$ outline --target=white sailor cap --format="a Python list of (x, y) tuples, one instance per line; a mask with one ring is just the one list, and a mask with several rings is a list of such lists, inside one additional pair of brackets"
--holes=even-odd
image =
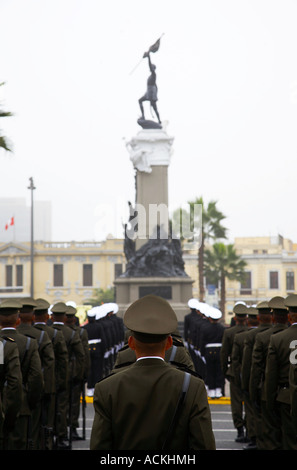
[(117, 313), (119, 309), (118, 304), (117, 304), (113, 302), (109, 302), (109, 303), (102, 304), (106, 306), (107, 312), (107, 313), (112, 312), (114, 314), (116, 314)]
[(213, 319), (216, 320), (220, 319), (222, 317), (222, 313), (218, 308), (214, 307), (210, 307), (209, 310), (208, 314), (209, 314), (208, 316)]
[(189, 308), (199, 310), (199, 301), (197, 299), (193, 298), (191, 298), (190, 300), (189, 298), (188, 304)]
[(207, 317), (209, 317), (209, 312), (211, 307), (206, 303), (204, 302), (199, 302), (199, 309), (201, 313)]
[(92, 318), (96, 316), (96, 310), (93, 308), (91, 308), (91, 309), (87, 311), (87, 315), (88, 317), (92, 317)]
[(109, 307), (106, 306), (106, 304), (104, 304), (94, 307), (95, 310), (96, 320), (98, 320), (104, 317), (110, 312)]

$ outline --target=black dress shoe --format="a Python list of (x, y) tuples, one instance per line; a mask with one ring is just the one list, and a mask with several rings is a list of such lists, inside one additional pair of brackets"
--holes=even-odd
[(243, 450), (257, 450), (257, 447), (256, 442), (253, 438), (250, 442), (250, 443), (243, 447)]
[(72, 440), (75, 441), (79, 440), (83, 440), (83, 438), (79, 436), (76, 429), (74, 429), (76, 428), (72, 429)]
[(64, 439), (60, 438), (57, 440), (57, 444), (56, 446), (58, 450), (65, 450), (69, 449), (69, 444), (64, 441)]

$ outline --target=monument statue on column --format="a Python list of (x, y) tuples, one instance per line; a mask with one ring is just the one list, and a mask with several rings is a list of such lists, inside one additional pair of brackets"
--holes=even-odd
[[(192, 296), (192, 279), (185, 273), (180, 240), (173, 236), (169, 219), (168, 202), (168, 167), (170, 163), (172, 154), (173, 137), (168, 135), (165, 128), (162, 124), (157, 106), (158, 94), (156, 79), (156, 66), (151, 62), (150, 54), (159, 51), (160, 38), (143, 54), (143, 58), (147, 58), (151, 74), (148, 78), (146, 93), (138, 100), (142, 116), (136, 121), (142, 129), (126, 144), (135, 172), (135, 206), (129, 202), (130, 214), (128, 223), (124, 225), (125, 234), (124, 247), (127, 262), (125, 271), (115, 281), (117, 303), (123, 305), (123, 309), (138, 298), (146, 294), (151, 293), (162, 296), (171, 302), (181, 320), (188, 310), (187, 303)], [(167, 220), (160, 222), (158, 218), (152, 223), (151, 208), (166, 208), (167, 214)], [(148, 100), (158, 120), (146, 120), (143, 104)], [(133, 220), (138, 222), (133, 226)]]

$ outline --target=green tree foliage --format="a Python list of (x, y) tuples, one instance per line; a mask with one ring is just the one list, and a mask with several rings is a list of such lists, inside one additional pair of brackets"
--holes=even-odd
[[(1, 128), (0, 131), (0, 148), (2, 148), (7, 151), (12, 151), (11, 145), (9, 143), (7, 137), (5, 137), (2, 133)], [(12, 115), (12, 113), (5, 111), (0, 108), (0, 118), (13, 116)], [(4, 82), (2, 82), (1, 84), (0, 82), (0, 86), (4, 86)]]
[(200, 244), (198, 250), (198, 263), (199, 285), (199, 297), (200, 301), (204, 301), (205, 292), (204, 283), (204, 264), (205, 258), (204, 254), (205, 250), (205, 242), (212, 240), (225, 239), (227, 229), (222, 225), (222, 221), (226, 218), (224, 214), (217, 208), (217, 201), (209, 201), (207, 205), (201, 196), (192, 201), (189, 201), (190, 209), (191, 211), (194, 204), (200, 204), (202, 207), (202, 222), (201, 227)]
[(221, 242), (217, 243), (214, 243), (211, 249), (205, 250), (204, 269), (204, 274), (209, 281), (215, 284), (220, 283), (221, 298), (220, 299), (220, 308), (223, 314), (225, 313), (226, 291), (226, 287), (225, 285), (226, 279), (232, 280), (243, 281), (245, 277), (245, 270), (246, 262), (238, 256), (233, 244), (225, 244)]
[(100, 288), (94, 289), (93, 296), (89, 301), (92, 306), (100, 305), (104, 303), (110, 302), (114, 302), (114, 289), (113, 287), (108, 289), (104, 289)]

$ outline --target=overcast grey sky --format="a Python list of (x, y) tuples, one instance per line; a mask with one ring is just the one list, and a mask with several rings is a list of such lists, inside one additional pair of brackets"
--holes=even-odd
[(127, 216), (127, 200), (134, 201), (134, 171), (124, 143), (141, 130), (137, 123), (139, 112), (138, 100), (145, 91), (148, 74), (147, 61), (142, 61), (134, 73), (130, 73), (150, 45), (164, 33), (159, 51), (152, 57), (156, 65), (161, 119), (168, 121), (167, 133), (174, 137), (174, 151), (169, 169), (169, 204), (174, 209), (201, 194), (206, 202), (217, 199), (219, 209), (227, 216), (225, 223), (230, 241), (239, 236), (267, 236), (280, 234), (297, 242), (296, 206), (297, 142), (297, 2), (288, 0), (151, 0), (147, 2), (139, 0), (0, 0), (1, 80), (7, 84), (0, 88), (0, 100), (4, 108), (14, 112), (14, 117), (1, 121), (2, 132), (13, 141), (14, 153), (10, 155), (0, 151), (0, 197), (26, 197), (29, 204), (28, 177), (33, 176), (36, 188), (35, 199), (52, 201), (53, 240), (87, 240), (100, 239), (108, 233), (121, 236), (121, 223)]

